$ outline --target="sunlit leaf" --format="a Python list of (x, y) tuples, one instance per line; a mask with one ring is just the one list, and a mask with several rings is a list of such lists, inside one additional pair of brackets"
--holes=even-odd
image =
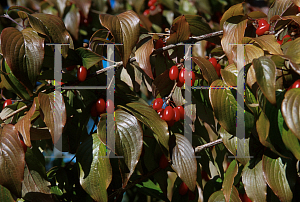
[(149, 39), (142, 39), (146, 41), (143, 45), (136, 50), (135, 54), (136, 60), (138, 63), (141, 69), (143, 69), (146, 74), (152, 79), (154, 79), (153, 77), (152, 70), (150, 62), (150, 56), (152, 53), (154, 49), (153, 39), (151, 38), (147, 38)]
[(79, 27), (80, 21), (80, 15), (79, 10), (74, 3), (71, 7), (70, 11), (68, 12), (64, 18), (64, 22), (67, 30), (73, 35), (75, 40), (78, 40)]
[(279, 55), (283, 54), (279, 43), (278, 44), (277, 40), (274, 35), (265, 35), (258, 37), (252, 39), (254, 40), (260, 45), (263, 50), (267, 51), (271, 54), (279, 54)]
[(269, 22), (271, 18), (276, 15), (281, 16), (282, 16), (287, 9), (292, 5), (292, 0), (276, 0), (272, 6), (269, 10), (268, 15), (268, 20)]
[[(217, 191), (212, 194), (209, 198), (208, 202), (226, 202), (224, 195), (222, 190), (218, 191)], [(230, 195), (230, 199), (229, 202), (241, 202), (241, 199), (239, 197), (239, 193), (235, 186), (232, 186), (232, 191)]]
[(300, 144), (298, 139), (297, 138), (290, 129), (286, 130), (288, 129), (283, 128), (282, 135), (282, 139), (285, 145), (293, 154), (296, 158), (296, 159), (300, 160)]
[(189, 24), (186, 20), (185, 16), (183, 15), (174, 20), (170, 31), (170, 36), (167, 40), (167, 45), (171, 44), (175, 44), (179, 42), (185, 41), (185, 40), (189, 39), (191, 33), (189, 28)]
[(88, 69), (99, 62), (103, 59), (103, 56), (101, 56), (98, 54), (86, 48), (85, 48), (79, 47), (81, 48), (76, 49), (76, 53), (81, 57), (82, 61), (84, 67)]
[(236, 160), (233, 160), (230, 164), (226, 171), (222, 187), (224, 196), (227, 202), (230, 200), (230, 196), (232, 191), (233, 181), (234, 183), (234, 177), (237, 175), (238, 171), (238, 166)]
[(213, 65), (206, 59), (202, 57), (192, 57), (193, 61), (201, 68), (204, 79), (208, 82), (209, 85), (213, 82), (219, 78), (217, 73)]
[(237, 4), (232, 6), (227, 10), (226, 10), (221, 19), (220, 22), (221, 29), (223, 28), (224, 22), (228, 19), (233, 16), (244, 15), (245, 11), (244, 10), (244, 6), (245, 4), (243, 3), (239, 3), (241, 4)]
[(291, 42), (291, 44), (288, 48), (285, 54), (293, 61), (298, 64), (300, 63), (300, 53), (299, 48), (296, 47), (299, 47), (300, 43), (300, 38), (298, 38), (296, 39), (295, 40)]

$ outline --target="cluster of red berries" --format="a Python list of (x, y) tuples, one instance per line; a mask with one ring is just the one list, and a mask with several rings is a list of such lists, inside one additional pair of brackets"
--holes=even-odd
[(99, 114), (99, 116), (107, 111), (107, 113), (113, 113), (114, 111), (114, 103), (109, 99), (105, 102), (106, 101), (102, 98), (99, 98), (96, 103), (93, 104), (91, 110), (91, 116), (93, 117), (97, 117)]
[[(177, 85), (178, 87), (182, 87), (184, 85), (185, 81), (185, 76), (184, 74), (185, 70), (184, 68), (180, 70), (180, 71), (179, 73), (178, 67), (174, 65), (174, 66), (171, 67), (169, 71), (169, 77), (171, 80), (175, 80), (177, 81)], [(191, 80), (191, 86), (193, 86), (195, 82), (195, 73), (192, 71), (190, 71), (189, 75), (192, 79)]]
[(163, 6), (161, 4), (157, 4), (157, 0), (149, 0), (147, 6), (148, 4), (149, 9), (146, 9), (143, 14), (143, 15), (147, 15), (146, 16), (150, 14), (150, 11), (154, 11), (153, 12), (156, 10), (161, 13), (163, 12)]
[(164, 104), (164, 102), (162, 98), (158, 98), (154, 100), (153, 105), (153, 109), (156, 110), (160, 117), (162, 119), (166, 121), (170, 127), (174, 125), (174, 123), (180, 120), (183, 120), (184, 118), (184, 108), (181, 106), (180, 106), (173, 108), (170, 106), (166, 106), (165, 109), (162, 108)]
[(269, 31), (270, 25), (265, 19), (262, 19), (258, 21), (258, 25), (259, 25), (257, 29), (256, 30), (256, 34), (259, 36), (263, 35), (266, 31)]
[(215, 69), (218, 76), (220, 77), (221, 73), (220, 75), (221, 67), (221, 65), (217, 62), (216, 58), (213, 58), (213, 57), (208, 60), (211, 62)]
[(285, 42), (292, 41), (291, 36), (290, 35), (286, 35), (281, 39), (283, 40), (277, 40), (277, 41), (281, 46), (285, 38), (290, 38)]

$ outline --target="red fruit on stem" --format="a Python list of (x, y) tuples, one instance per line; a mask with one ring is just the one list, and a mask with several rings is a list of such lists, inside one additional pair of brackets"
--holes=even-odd
[[(179, 75), (179, 82), (184, 84), (185, 82), (185, 74), (184, 76), (185, 69), (181, 69)], [(191, 86), (193, 86), (195, 81), (195, 73), (192, 71), (190, 71), (189, 74), (189, 76), (193, 77), (192, 78), (191, 82)]]
[(266, 25), (269, 23), (264, 19), (260, 19), (262, 20), (259, 20), (258, 24), (260, 28), (261, 27)]
[(158, 109), (157, 111), (158, 115), (161, 115), (163, 113), (164, 109), (160, 108), (162, 109)]
[(72, 71), (73, 69), (77, 67), (77, 65), (74, 65), (70, 66), (66, 68), (68, 71)]
[(163, 153), (162, 155), (159, 162), (159, 167), (163, 169), (165, 169), (169, 164), (168, 160)]
[(153, 103), (153, 109), (157, 111), (158, 110), (162, 108), (163, 104), (163, 99), (161, 98), (156, 98)]
[(158, 1), (156, 0), (149, 0), (148, 3), (148, 7), (150, 7), (156, 3)]
[(162, 39), (158, 39), (155, 44), (155, 49), (158, 49), (164, 47), (165, 44)]
[(180, 112), (178, 108), (176, 107), (177, 108), (173, 108), (174, 114), (174, 119), (172, 119), (176, 122), (180, 120)]
[(5, 108), (7, 106), (12, 104), (12, 100), (10, 99), (9, 99), (5, 100), (5, 102), (3, 104), (3, 108)]
[(216, 67), (218, 63), (216, 59), (217, 58), (212, 58), (214, 57), (210, 58), (209, 60), (212, 64), (215, 68)]
[(96, 107), (96, 103), (94, 103), (91, 108), (91, 116), (93, 117), (97, 117), (98, 115), (97, 108)]
[(189, 200), (193, 200), (197, 197), (196, 196), (192, 191), (188, 190), (188, 191)]
[(114, 104), (112, 100), (110, 99), (108, 99), (106, 103), (106, 109), (108, 114), (115, 112), (114, 111)]
[(172, 80), (177, 80), (179, 73), (179, 69), (178, 71), (177, 65), (176, 67), (175, 65), (171, 67), (169, 71), (169, 78)]
[(164, 115), (163, 117), (164, 113), (164, 109), (163, 108), (159, 114), (160, 117), (163, 121), (164, 119)]
[(179, 110), (180, 114), (180, 119), (183, 120), (184, 120), (184, 108), (181, 106), (177, 106), (179, 107), (175, 107)]
[(146, 9), (143, 13), (143, 15), (147, 15), (146, 16), (150, 14), (150, 10), (148, 9)]
[(219, 77), (220, 77), (221, 73), (220, 75), (221, 65), (218, 63), (215, 68), (216, 71)]
[(289, 87), (287, 91), (294, 88), (300, 88), (300, 79), (297, 80)]
[(186, 69), (181, 69), (179, 75), (179, 82), (183, 83), (184, 85), (185, 81), (184, 74), (185, 70)]
[(269, 30), (270, 25), (268, 24), (266, 25), (265, 25), (256, 29), (256, 34), (259, 36), (263, 35), (265, 32)]
[(154, 6), (153, 4), (150, 8), (151, 11), (155, 10), (156, 8), (155, 4)]
[(170, 121), (173, 120), (174, 114), (173, 108), (171, 106), (167, 106), (164, 111), (163, 115), (163, 119), (166, 121)]
[(182, 182), (179, 188), (179, 194), (183, 196), (184, 195), (188, 192), (189, 189), (188, 189), (187, 185), (183, 182)]
[(87, 76), (87, 70), (84, 66), (80, 66), (77, 71), (77, 76), (78, 80), (82, 82), (85, 81), (85, 80)]
[(185, 84), (183, 83), (180, 81), (179, 80), (179, 79), (177, 79), (177, 87), (181, 87)]
[(169, 127), (172, 127), (175, 123), (175, 121), (173, 120), (169, 121), (166, 121)]
[(99, 115), (106, 112), (106, 103), (104, 99), (102, 98), (101, 98), (97, 100), (96, 105), (96, 111), (97, 111)]
[(26, 154), (27, 149), (27, 145), (25, 144), (23, 140), (20, 140), (21, 143), (24, 151)]

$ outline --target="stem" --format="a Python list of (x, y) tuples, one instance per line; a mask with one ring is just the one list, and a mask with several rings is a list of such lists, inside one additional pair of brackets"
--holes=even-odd
[(0, 16), (0, 17), (4, 17), (10, 20), (21, 27), (22, 28), (24, 29), (25, 28), (13, 19), (7, 14), (2, 15), (4, 16)]
[(4, 121), (9, 118), (22, 111), (25, 109), (30, 108), (28, 107), (32, 104), (28, 105), (27, 105), (20, 108), (7, 116), (2, 119), (2, 121)]
[(158, 172), (163, 168), (158, 167), (158, 168), (155, 169), (151, 171), (145, 175), (142, 176), (136, 180), (127, 185), (125, 188), (120, 188), (113, 193), (108, 197), (109, 200), (112, 199), (120, 194), (124, 193), (127, 190), (131, 188), (137, 184), (141, 182)]
[(219, 139), (212, 142), (209, 142), (209, 143), (199, 146), (198, 145), (195, 149), (195, 153), (199, 153), (200, 152), (204, 149), (214, 146), (223, 142), (222, 139)]

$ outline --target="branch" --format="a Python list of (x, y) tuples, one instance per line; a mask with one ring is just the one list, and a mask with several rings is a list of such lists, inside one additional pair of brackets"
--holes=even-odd
[(142, 176), (136, 180), (127, 185), (125, 188), (120, 188), (113, 193), (108, 197), (108, 199), (112, 199), (118, 195), (125, 192), (127, 190), (131, 188), (137, 184), (143, 181), (161, 170), (162, 168), (159, 167), (151, 171), (145, 175)]
[(26, 109), (32, 104), (28, 105), (27, 105), (20, 108), (15, 111), (2, 119), (2, 121), (4, 121), (9, 118), (22, 111), (25, 109)]
[[(197, 42), (211, 38), (218, 36), (223, 35), (223, 30), (215, 32), (214, 32), (207, 34), (195, 37), (191, 37), (187, 40), (177, 44), (171, 44), (162, 48), (156, 49), (154, 50), (152, 54), (157, 54), (168, 50), (173, 49), (182, 45), (187, 44), (193, 44)], [(96, 73), (97, 75), (107, 71), (108, 70), (114, 68), (118, 68), (122, 66), (123, 64), (122, 60), (121, 62), (119, 62), (115, 65), (110, 66), (105, 68), (105, 69), (98, 70)], [(136, 59), (137, 58), (133, 57), (129, 59), (130, 64), (131, 63), (136, 61)]]
[(195, 153), (199, 153), (200, 152), (204, 149), (214, 146), (223, 142), (222, 139), (218, 139), (218, 140), (212, 142), (199, 146), (198, 145), (195, 149)]

